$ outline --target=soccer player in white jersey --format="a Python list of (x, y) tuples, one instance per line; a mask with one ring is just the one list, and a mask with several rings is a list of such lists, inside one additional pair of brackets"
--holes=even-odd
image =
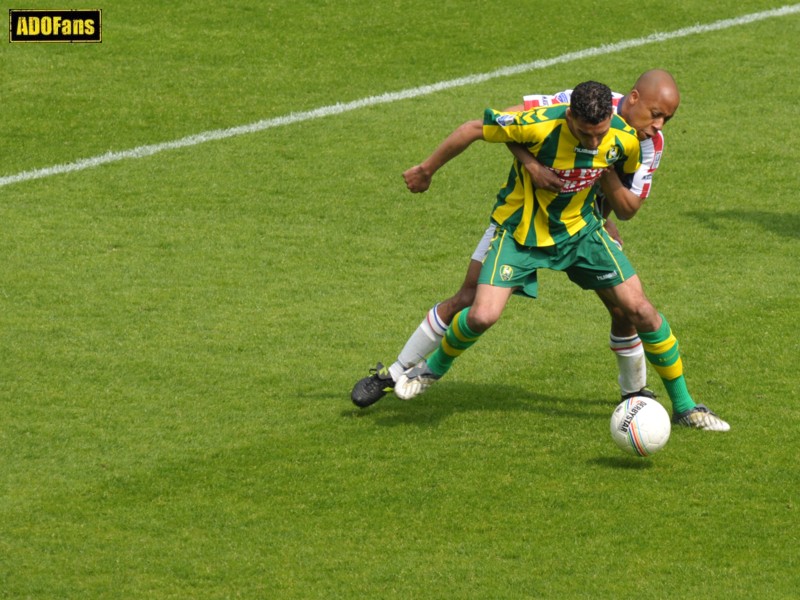
[[(653, 174), (659, 165), (664, 145), (661, 129), (677, 110), (680, 100), (678, 88), (672, 76), (666, 71), (656, 69), (642, 73), (628, 94), (614, 94), (614, 110), (637, 130), (642, 152), (641, 166), (634, 175), (622, 179), (610, 168), (602, 180), (603, 193), (614, 194), (617, 206), (616, 216), (623, 220), (631, 218), (650, 194)], [(403, 372), (417, 364), (437, 348), (454, 315), (473, 303), (479, 272), (496, 227), (490, 224), (473, 254), (463, 284), (456, 294), (434, 306), (408, 340), (394, 363), (388, 368), (379, 363), (369, 376), (358, 381), (351, 392), (352, 402), (362, 408), (372, 405), (390, 391)], [(647, 370), (643, 347), (635, 328), (621, 311), (604, 300), (611, 317), (610, 346), (616, 357), (619, 373), (618, 381), (623, 398), (635, 395), (654, 395), (646, 387)], [(564, 183), (521, 146), (508, 145), (512, 152), (530, 173), (532, 182), (539, 188), (558, 191)], [(570, 103), (571, 89), (554, 95), (525, 95), (523, 106), (511, 107), (510, 111)], [(719, 425), (699, 404), (697, 409), (686, 414), (674, 415), (676, 423), (700, 429), (717, 429)], [(613, 222), (607, 219), (605, 227), (621, 245), (622, 241)], [(600, 203), (598, 209), (605, 218), (611, 213), (606, 203)]]

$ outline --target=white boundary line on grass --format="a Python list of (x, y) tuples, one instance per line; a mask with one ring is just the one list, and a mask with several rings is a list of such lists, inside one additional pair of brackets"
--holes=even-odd
[(572, 52), (555, 57), (501, 68), (482, 74), (476, 74), (423, 86), (364, 98), (355, 101), (325, 106), (308, 111), (299, 112), (226, 129), (211, 130), (168, 142), (141, 146), (122, 151), (112, 151), (93, 157), (43, 168), (25, 171), (12, 175), (0, 177), (0, 187), (55, 175), (75, 172), (127, 159), (143, 158), (168, 150), (190, 147), (211, 141), (225, 139), (291, 124), (340, 114), (367, 107), (420, 97), (440, 91), (484, 82), (493, 79), (542, 69), (556, 65), (617, 52), (628, 49), (747, 24), (765, 19), (784, 16), (800, 12), (800, 3), (779, 8), (714, 22), (709, 24), (692, 26), (669, 32), (655, 33), (647, 36)]

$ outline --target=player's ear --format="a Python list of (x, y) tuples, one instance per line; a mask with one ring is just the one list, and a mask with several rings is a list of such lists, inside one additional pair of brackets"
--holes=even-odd
[(640, 93), (636, 88), (632, 89), (628, 95), (628, 100), (632, 105), (637, 103), (640, 97)]

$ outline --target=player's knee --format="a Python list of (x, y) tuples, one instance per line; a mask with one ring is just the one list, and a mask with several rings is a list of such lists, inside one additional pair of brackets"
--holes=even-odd
[(643, 331), (653, 331), (658, 328), (659, 320), (658, 312), (653, 305), (649, 303), (646, 299), (642, 300), (633, 304), (623, 307), (623, 317), (626, 322), (634, 326), (636, 330)]
[(467, 316), (467, 324), (472, 331), (476, 333), (482, 333), (488, 329), (497, 322), (501, 313), (490, 308), (475, 307), (473, 306)]

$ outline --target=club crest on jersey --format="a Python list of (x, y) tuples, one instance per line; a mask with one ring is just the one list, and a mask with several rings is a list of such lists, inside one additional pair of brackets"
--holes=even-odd
[(500, 270), (500, 276), (503, 281), (508, 281), (512, 279), (513, 273), (513, 268), (507, 265), (503, 265)]
[(609, 164), (615, 162), (619, 159), (620, 155), (620, 151), (617, 145), (613, 145), (609, 150), (606, 155), (606, 160)]
[(510, 114), (501, 114), (496, 117), (495, 121), (500, 127), (505, 127), (514, 123), (515, 119), (515, 116)]

